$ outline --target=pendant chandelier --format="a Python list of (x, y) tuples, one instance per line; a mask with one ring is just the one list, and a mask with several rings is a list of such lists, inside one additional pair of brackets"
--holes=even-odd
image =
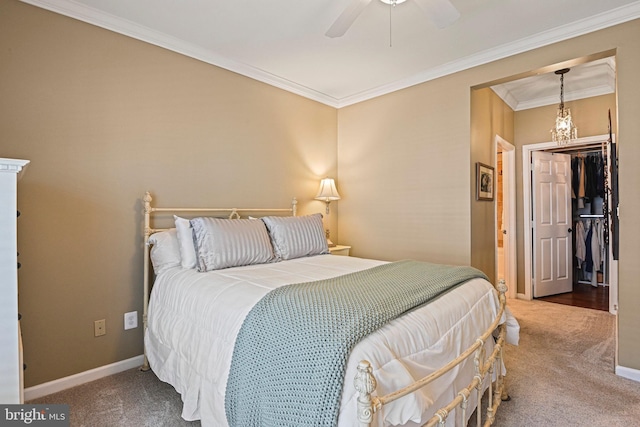
[(560, 103), (557, 112), (555, 127), (551, 131), (553, 141), (560, 145), (564, 145), (577, 138), (577, 129), (572, 121), (570, 109), (564, 107), (564, 75), (571, 70), (568, 68), (555, 71), (555, 75), (560, 75)]

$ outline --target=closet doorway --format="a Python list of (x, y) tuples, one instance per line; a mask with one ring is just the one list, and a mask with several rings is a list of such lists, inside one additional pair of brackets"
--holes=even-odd
[[(573, 242), (567, 262), (573, 276), (573, 285), (571, 291), (540, 298), (547, 301), (584, 307), (607, 310), (613, 314), (617, 314), (617, 261), (613, 259), (611, 241), (602, 232), (607, 226), (604, 216), (610, 211), (611, 197), (600, 198), (592, 196), (581, 201), (579, 197), (572, 200), (570, 236)], [(562, 147), (550, 142), (523, 146), (523, 200), (525, 216), (524, 250), (525, 274), (525, 299), (532, 299), (536, 293), (536, 234), (534, 209), (536, 193), (533, 181), (533, 165), (532, 160), (534, 152), (554, 152), (569, 155), (576, 161), (592, 156), (589, 160), (594, 160), (601, 155), (606, 156), (606, 164), (611, 165), (610, 150), (607, 145), (608, 135), (577, 139), (573, 144)], [(589, 250), (588, 259), (592, 264), (585, 263), (585, 246), (583, 240), (588, 235)], [(605, 192), (610, 189), (611, 180), (608, 176)], [(596, 243), (606, 241), (600, 252)], [(600, 234), (599, 240), (595, 240), (599, 230)], [(582, 247), (575, 245), (583, 241)], [(603, 200), (607, 200), (606, 207)], [(594, 261), (598, 266), (593, 266)]]

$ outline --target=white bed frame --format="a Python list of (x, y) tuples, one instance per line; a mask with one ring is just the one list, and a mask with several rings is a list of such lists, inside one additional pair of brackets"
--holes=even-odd
[[(357, 369), (358, 373), (354, 379), (354, 385), (359, 394), (357, 401), (358, 409), (358, 420), (361, 427), (370, 427), (372, 422), (374, 413), (381, 409), (383, 405), (390, 403), (423, 387), (440, 377), (472, 356), (474, 360), (475, 373), (468, 386), (458, 392), (456, 398), (447, 405), (439, 409), (436, 413), (424, 426), (444, 426), (448, 416), (458, 405), (462, 411), (461, 419), (466, 420), (468, 398), (475, 388), (477, 396), (476, 426), (491, 426), (495, 420), (495, 415), (501, 402), (510, 400), (505, 387), (502, 365), (502, 349), (505, 343), (506, 335), (506, 322), (499, 324), (506, 307), (506, 298), (507, 286), (502, 278), (497, 287), (499, 293), (500, 309), (491, 326), (477, 339), (473, 345), (464, 351), (455, 359), (436, 371), (406, 387), (381, 397), (371, 396), (376, 387), (376, 380), (372, 373), (372, 368), (369, 362), (364, 360), (359, 363)], [(488, 404), (486, 408), (485, 421), (483, 425), (482, 397), (484, 393), (483, 383), (489, 378), (488, 393)], [(484, 345), (487, 339), (495, 339), (495, 345), (491, 354), (487, 358)], [(494, 373), (496, 379), (493, 383)]]
[[(488, 426), (493, 424), (496, 412), (501, 402), (509, 399), (506, 390), (502, 367), (502, 350), (505, 343), (506, 331), (506, 322), (499, 324), (505, 311), (507, 289), (504, 280), (500, 280), (498, 286), (500, 306), (498, 313), (490, 327), (477, 339), (473, 345), (461, 353), (456, 359), (429, 375), (404, 388), (383, 396), (372, 396), (377, 384), (372, 372), (371, 364), (364, 359), (358, 364), (354, 385), (359, 394), (357, 401), (358, 424), (362, 427), (371, 427), (374, 414), (384, 406), (427, 385), (473, 356), (475, 371), (468, 386), (458, 392), (456, 398), (444, 407), (439, 409), (436, 413), (424, 426), (444, 426), (450, 413), (458, 406), (462, 411), (462, 420), (466, 419), (468, 400), (475, 388), (477, 396), (476, 426)], [(297, 216), (297, 199), (293, 198), (290, 208), (282, 209), (245, 208), (165, 208), (151, 207), (152, 197), (148, 191), (144, 197), (144, 287), (143, 310), (143, 333), (146, 333), (148, 305), (151, 289), (149, 236), (154, 233), (167, 230), (167, 228), (151, 228), (151, 218), (155, 213), (174, 214), (225, 213), (231, 219), (241, 217), (240, 213), (247, 214), (289, 214)], [(484, 344), (489, 339), (495, 340), (495, 345), (491, 354), (487, 357)], [(488, 380), (488, 403), (483, 412), (482, 399), (485, 389), (484, 384)], [(147, 372), (150, 368), (145, 349), (143, 366), (139, 369)]]

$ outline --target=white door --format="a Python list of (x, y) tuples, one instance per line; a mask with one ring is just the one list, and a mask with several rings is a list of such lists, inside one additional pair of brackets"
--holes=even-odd
[(533, 284), (534, 297), (539, 297), (572, 291), (572, 222), (571, 199), (571, 159), (569, 154), (549, 153), (535, 150), (532, 154), (533, 164), (533, 226), (534, 258)]

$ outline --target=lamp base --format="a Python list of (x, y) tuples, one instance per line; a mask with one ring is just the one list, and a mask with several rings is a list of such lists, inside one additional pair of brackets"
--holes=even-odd
[(335, 247), (336, 245), (330, 239), (330, 230), (326, 228), (325, 233), (328, 247)]

